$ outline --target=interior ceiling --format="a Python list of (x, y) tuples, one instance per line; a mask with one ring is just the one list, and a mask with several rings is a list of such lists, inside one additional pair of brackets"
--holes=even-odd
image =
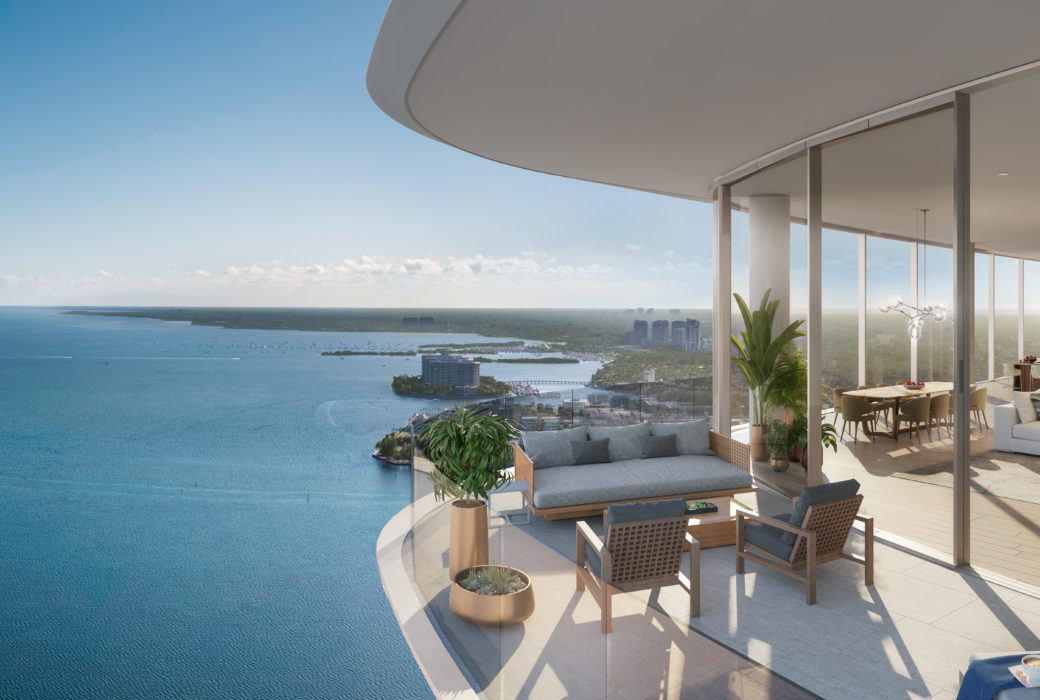
[[(823, 148), (823, 219), (831, 225), (918, 239), (951, 244), (953, 231), (953, 190), (952, 185), (954, 124), (952, 110), (946, 109), (836, 141)], [(980, 249), (1040, 259), (1040, 138), (1035, 131), (1040, 119), (1040, 76), (1030, 76), (979, 92), (971, 96), (971, 239)], [(806, 159), (800, 156), (754, 174), (733, 186), (732, 192), (735, 204), (747, 208), (750, 196), (758, 194), (785, 194), (791, 197), (791, 216), (805, 218)], [(929, 208), (927, 231), (923, 227), (919, 209)]]
[[(466, 0), (431, 17), (430, 0), (394, 0), (377, 40), (369, 70), (369, 91), (382, 108), (401, 122), (456, 147), (512, 165), (575, 178), (699, 199), (708, 199), (713, 179), (787, 144), (888, 107), (1040, 59), (1040, 2), (1009, 0), (1001, 3), (950, 3), (946, 0), (874, 0), (868, 3), (821, 3), (817, 0), (709, 0), (694, 3), (675, 0)], [(929, 234), (949, 236), (950, 189), (952, 126), (948, 113), (928, 128), (908, 122), (870, 135), (873, 146), (857, 139), (829, 146), (825, 156), (825, 218), (853, 227), (913, 236), (916, 208), (930, 205)], [(1023, 245), (1039, 256), (1030, 193), (1037, 189), (1035, 141), (1028, 128), (1035, 123), (1038, 87), (998, 88), (974, 96), (973, 226), (979, 244), (1024, 254)], [(429, 49), (412, 70), (405, 97), (395, 102), (386, 95), (404, 93), (403, 83), (380, 79), (402, 60), (390, 41), (426, 24)], [(1013, 110), (998, 98), (1004, 89), (1021, 107)], [(987, 177), (994, 168), (1013, 173), (1000, 181)], [(787, 186), (804, 190), (804, 170)]]

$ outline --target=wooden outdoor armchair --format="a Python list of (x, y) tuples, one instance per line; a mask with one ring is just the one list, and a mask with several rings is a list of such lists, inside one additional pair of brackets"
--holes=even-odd
[[(700, 616), (699, 573), (700, 544), (687, 533), (689, 518), (685, 513), (686, 500), (679, 498), (662, 501), (610, 505), (607, 510), (605, 544), (585, 521), (578, 522), (576, 528), (576, 590), (581, 591), (589, 587), (601, 609), (601, 631), (605, 634), (612, 630), (612, 596), (618, 593), (649, 589), (678, 584), (690, 594), (690, 618)], [(681, 572), (684, 544), (690, 545), (690, 562), (688, 576)]]
[[(855, 494), (860, 484), (853, 480), (804, 488), (800, 497), (794, 501), (795, 512), (774, 517), (737, 512), (736, 573), (745, 573), (745, 561), (752, 561), (806, 583), (808, 605), (816, 603), (816, 567), (821, 564), (844, 558), (865, 566), (865, 584), (873, 586), (873, 518), (857, 515), (864, 496)], [(855, 519), (864, 524), (865, 552), (862, 558), (843, 550)]]

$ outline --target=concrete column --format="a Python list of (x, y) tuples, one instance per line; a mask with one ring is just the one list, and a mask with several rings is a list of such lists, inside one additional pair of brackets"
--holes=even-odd
[(822, 152), (820, 146), (813, 146), (808, 150), (807, 167), (807, 266), (809, 282), (808, 296), (809, 310), (807, 330), (807, 485), (815, 485), (822, 483), (823, 448), (821, 442), (822, 403), (821, 397), (823, 353), (822, 334)]
[(713, 423), (715, 431), (727, 437), (731, 435), (731, 405), (730, 392), (731, 366), (730, 351), (731, 345), (732, 271), (731, 198), (729, 185), (721, 185), (715, 193), (714, 210), (713, 261), (714, 266), (713, 327)]
[(790, 324), (790, 203), (788, 195), (752, 195), (749, 199), (749, 289), (750, 297), (747, 301), (750, 308), (757, 309), (765, 290), (773, 290), (770, 298), (780, 301), (774, 321), (774, 335)]

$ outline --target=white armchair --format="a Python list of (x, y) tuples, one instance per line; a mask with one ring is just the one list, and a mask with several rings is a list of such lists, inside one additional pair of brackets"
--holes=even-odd
[(1019, 414), (1014, 404), (1007, 404), (994, 407), (994, 449), (1009, 452), (1016, 452), (1036, 455), (1040, 455), (1040, 421), (1033, 421), (1025, 424), (1020, 421)]

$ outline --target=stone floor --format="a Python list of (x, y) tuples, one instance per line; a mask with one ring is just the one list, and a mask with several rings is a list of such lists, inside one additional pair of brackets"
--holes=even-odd
[[(424, 496), (409, 510), (400, 539), (380, 546), (380, 565), (388, 595), (420, 664), (429, 676), (443, 672), (445, 652), (450, 654), (471, 691), (485, 697), (666, 698), (807, 698), (954, 698), (960, 672), (971, 653), (1040, 648), (1040, 599), (955, 571), (884, 544), (876, 547), (876, 586), (864, 587), (861, 567), (843, 560), (820, 567), (818, 605), (806, 606), (801, 583), (751, 565), (744, 576), (735, 575), (733, 546), (704, 550), (701, 564), (702, 616), (689, 625), (684, 592), (677, 587), (662, 589), (651, 606), (648, 593), (616, 596), (613, 634), (600, 634), (598, 607), (589, 593), (576, 592), (573, 561), (496, 516), (491, 519), (491, 559), (523, 569), (531, 576), (536, 592), (536, 613), (522, 625), (488, 630), (456, 619), (447, 610), (447, 509)], [(391, 565), (408, 575), (419, 608), (403, 614), (390, 589), (403, 590), (399, 575), (387, 581)], [(460, 696), (458, 680), (439, 685), (430, 680), (438, 695)], [(762, 493), (759, 507), (770, 513), (782, 504)], [(510, 507), (513, 494), (496, 497), (496, 508)], [(854, 533), (849, 546), (861, 547), (861, 537)], [(561, 521), (560, 527), (573, 529), (573, 521)], [(415, 631), (425, 623), (426, 634)]]

